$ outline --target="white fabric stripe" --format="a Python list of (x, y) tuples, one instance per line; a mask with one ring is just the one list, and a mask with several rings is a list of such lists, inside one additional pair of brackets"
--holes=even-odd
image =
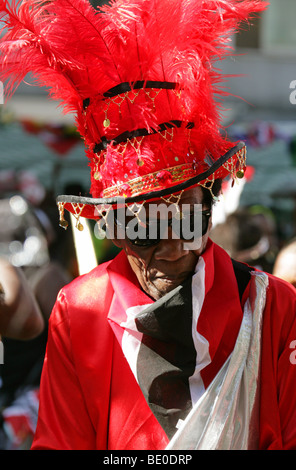
[(211, 361), (209, 353), (209, 342), (197, 330), (197, 324), (202, 308), (205, 296), (205, 264), (204, 259), (200, 257), (196, 267), (196, 271), (192, 279), (192, 310), (193, 314), (192, 323), (192, 336), (196, 352), (196, 365), (194, 373), (189, 379), (189, 385), (193, 406), (203, 394), (205, 390), (200, 371), (208, 365)]
[(150, 305), (143, 305), (131, 307), (126, 310), (127, 317), (126, 321), (121, 323), (120, 326), (124, 328), (124, 331), (122, 339), (122, 350), (136, 379), (138, 383), (137, 370), (137, 359), (142, 340), (143, 334), (137, 331), (135, 320), (136, 316), (142, 311)]

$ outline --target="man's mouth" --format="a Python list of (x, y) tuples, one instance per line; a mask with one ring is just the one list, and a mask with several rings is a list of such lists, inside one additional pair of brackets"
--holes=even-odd
[(188, 271), (177, 274), (159, 274), (154, 277), (154, 279), (166, 281), (164, 282), (181, 282), (183, 281), (192, 274), (192, 273)]

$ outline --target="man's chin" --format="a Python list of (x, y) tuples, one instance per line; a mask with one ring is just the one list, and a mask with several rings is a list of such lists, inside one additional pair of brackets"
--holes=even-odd
[[(184, 276), (178, 278), (174, 276), (169, 276), (159, 277), (155, 279), (147, 285), (145, 290), (150, 296), (156, 300), (160, 299), (162, 297), (183, 283), (190, 275), (189, 273), (188, 275)], [(147, 292), (146, 288), (150, 291)]]

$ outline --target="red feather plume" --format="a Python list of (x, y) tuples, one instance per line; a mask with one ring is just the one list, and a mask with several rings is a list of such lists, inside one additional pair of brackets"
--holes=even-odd
[[(36, 0), (12, 1), (11, 6), (7, 0), (0, 0), (0, 20), (3, 24), (0, 48), (1, 80), (7, 81), (6, 97), (10, 96), (28, 73), (32, 73), (37, 84), (48, 87), (52, 98), (61, 102), (65, 112), (75, 112), (78, 129), (86, 141), (92, 176), (92, 193), (96, 198), (104, 188), (125, 181), (127, 173), (131, 179), (172, 164), (177, 158), (183, 161), (197, 161), (203, 164), (208, 153), (214, 160), (233, 145), (220, 135), (221, 118), (216, 99), (223, 97), (227, 93), (220, 87), (223, 77), (214, 67), (215, 60), (224, 58), (232, 52), (230, 38), (239, 28), (241, 23), (266, 7), (266, 2), (255, 0), (117, 0), (96, 11), (87, 0), (54, 0), (47, 2)], [(173, 144), (158, 133), (144, 138), (136, 150), (133, 144), (118, 152), (119, 147), (109, 143), (98, 160), (93, 151), (97, 144), (103, 140), (111, 141), (124, 132), (144, 128), (150, 132), (160, 124), (173, 120), (195, 123), (194, 128), (190, 134), (192, 153), (188, 151), (189, 131), (176, 129)], [(108, 101), (103, 95), (110, 89), (125, 82), (131, 83), (141, 81), (173, 82), (177, 84), (177, 91), (163, 90), (124, 95), (120, 94)], [(107, 115), (110, 122), (109, 126), (104, 126), (104, 120)], [(137, 164), (139, 157), (145, 164), (141, 167)], [(100, 178), (94, 178), (99, 172)]]

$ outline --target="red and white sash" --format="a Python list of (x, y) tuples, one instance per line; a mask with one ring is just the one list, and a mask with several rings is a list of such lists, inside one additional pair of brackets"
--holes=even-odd
[[(168, 448), (177, 449), (210, 447), (225, 446), (224, 430), (229, 429), (231, 412), (225, 405), (231, 396), (232, 402), (231, 408), (233, 412), (238, 406), (236, 400), (242, 398), (240, 381), (245, 382), (247, 377), (255, 383), (253, 374), (257, 375), (256, 366), (251, 374), (250, 348), (255, 348), (253, 329), (250, 325), (257, 325), (258, 318), (253, 315), (262, 311), (265, 285), (267, 277), (263, 274), (252, 275), (256, 286), (262, 286), (252, 302), (243, 300), (245, 307), (243, 311), (231, 259), (222, 249), (209, 240), (206, 252), (199, 258), (191, 284), (191, 299), (187, 308), (192, 309), (191, 332), (195, 361), (192, 373), (188, 379), (190, 406), (186, 411), (185, 417), (181, 417), (178, 421)], [(143, 361), (143, 347), (147, 347), (147, 337), (139, 327), (138, 321), (148, 311), (158, 306), (159, 301), (153, 302), (140, 288), (127, 262), (117, 266), (113, 263), (109, 272), (110, 279), (116, 294), (108, 316), (110, 323), (133, 373), (140, 386), (149, 405), (154, 413), (154, 398), (150, 399), (151, 388), (143, 383), (155, 355), (154, 349), (147, 362)], [(213, 421), (217, 427), (221, 426), (220, 434), (210, 426), (207, 435), (215, 434), (216, 444), (203, 435), (198, 437), (198, 432), (192, 431), (192, 426), (196, 429), (197, 416), (202, 416), (203, 412), (198, 411), (200, 406), (208, 416), (211, 402), (212, 404), (211, 413), (216, 415), (218, 401), (220, 404), (220, 414), (224, 408), (226, 415), (224, 425), (222, 417)], [(239, 445), (246, 446), (246, 438), (239, 437)], [(258, 295), (262, 302), (262, 308), (256, 308)], [(258, 327), (256, 349), (261, 342)], [(159, 354), (159, 368), (163, 367), (163, 357)], [(163, 376), (174, 373), (174, 369), (162, 372)], [(198, 425), (203, 432), (205, 423), (202, 422)], [(191, 435), (198, 439), (191, 443)], [(249, 391), (244, 397), (250, 397)], [(242, 368), (246, 362), (248, 367)], [(220, 392), (217, 396), (217, 386)], [(239, 410), (244, 408), (239, 405)], [(156, 383), (153, 376), (152, 381)]]

